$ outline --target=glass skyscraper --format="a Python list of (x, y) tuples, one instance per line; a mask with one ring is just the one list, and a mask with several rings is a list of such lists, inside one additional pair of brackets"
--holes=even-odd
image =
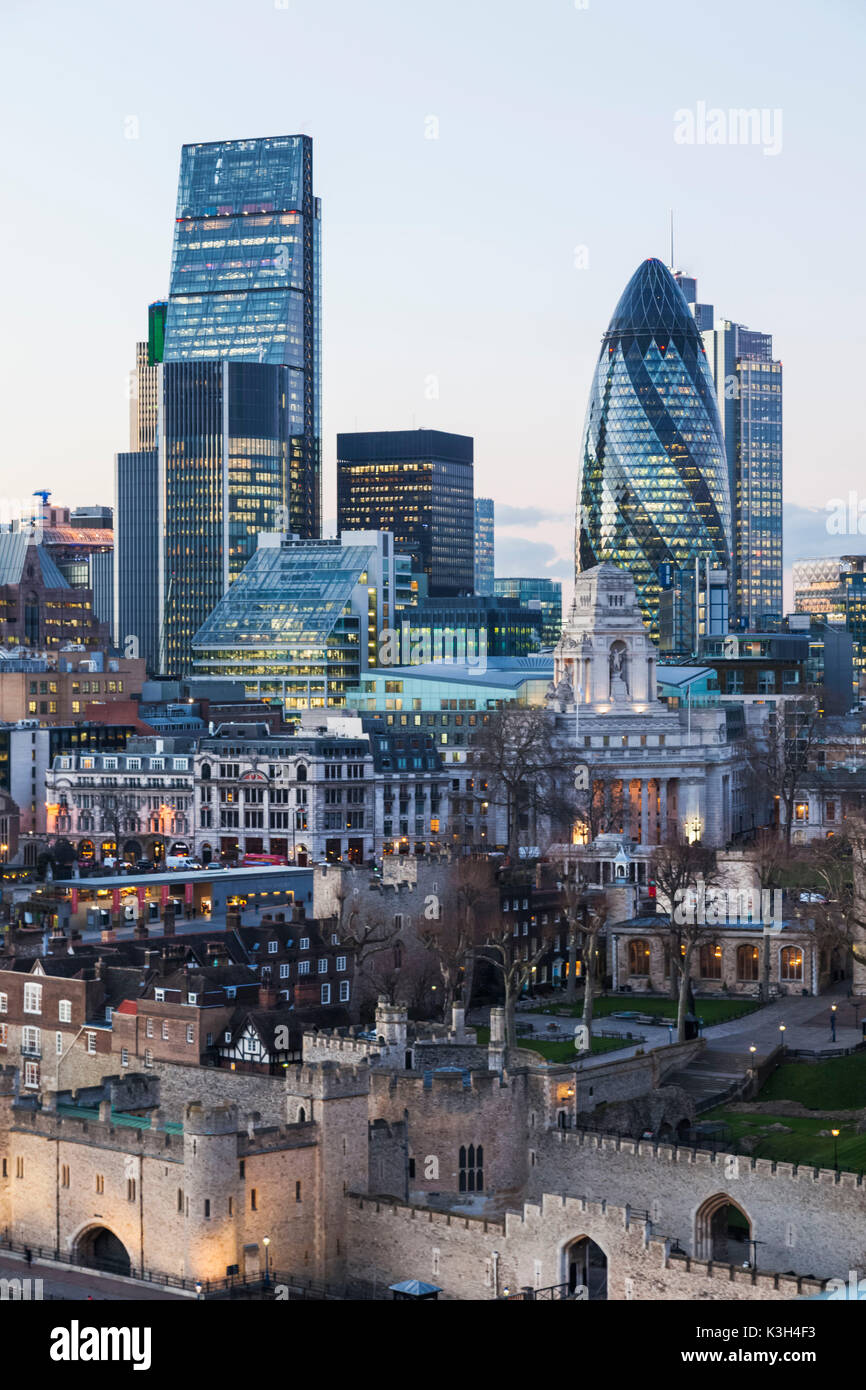
[[(152, 444), (137, 412), (138, 448), (157, 453), (159, 558), (156, 598), (160, 636), (157, 664), (164, 674), (179, 676), (190, 670), (192, 637), (254, 553), (259, 531), (282, 531), (306, 538), (318, 537), (321, 527), (320, 288), (320, 203), (313, 193), (312, 140), (300, 135), (188, 145), (182, 149), (169, 295), (157, 316), (151, 310), (146, 361), (137, 364), (140, 385), (157, 368), (157, 423)], [(128, 466), (122, 471), (132, 480), (138, 471)]]
[(411, 431), (363, 432), (337, 435), (338, 497), (338, 530), (386, 530), (393, 533), (397, 550), (412, 557), (413, 572), (427, 576), (429, 594), (437, 598), (472, 594), (475, 580), (473, 438), (439, 431), (422, 429)]
[(641, 264), (624, 291), (604, 336), (591, 390), (579, 470), (576, 529), (576, 567), (579, 572), (607, 560), (632, 571), (642, 613), (653, 640), (658, 642), (661, 577), (669, 568), (686, 569), (698, 558), (715, 568), (730, 569), (731, 507), (727, 463), (714, 385), (701, 336), (681, 289), (663, 262), (651, 258)]
[(782, 362), (773, 359), (771, 335), (752, 331), (724, 319), (716, 327), (708, 326), (702, 334), (716, 387), (726, 449), (732, 506), (733, 538), (731, 607), (739, 626), (754, 630), (773, 628), (781, 621), (783, 604), (782, 507)]
[(475, 513), (475, 593), (482, 596), (493, 594), (495, 578), (495, 513), (494, 500), (489, 498), (476, 498), (474, 503)]

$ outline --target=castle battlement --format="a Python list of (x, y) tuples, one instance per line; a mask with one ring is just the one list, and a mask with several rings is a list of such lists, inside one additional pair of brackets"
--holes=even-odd
[(322, 1061), (302, 1063), (300, 1067), (289, 1068), (286, 1073), (286, 1092), (290, 1096), (325, 1100), (369, 1094), (371, 1070), (365, 1059), (359, 1064), (339, 1065), (336, 1060), (328, 1059)]
[(396, 1091), (408, 1104), (446, 1104), (455, 1099), (487, 1098), (501, 1089), (510, 1105), (510, 1092), (498, 1072), (478, 1069), (466, 1070), (434, 1070), (425, 1072), (398, 1073), (379, 1070), (370, 1072), (371, 1092), (375, 1095), (393, 1095)]
[(32, 1110), (16, 1107), (13, 1113), (13, 1121), (8, 1132), (29, 1134), (42, 1137), (48, 1140), (86, 1144), (98, 1148), (145, 1154), (183, 1163), (184, 1134), (157, 1129), (116, 1125), (112, 1120), (60, 1115), (51, 1110)]
[(421, 1205), (406, 1203), (377, 1196), (373, 1198), (364, 1194), (350, 1193), (346, 1200), (359, 1210), (374, 1213), (404, 1221), (415, 1222), (435, 1228), (454, 1228), (501, 1235), (505, 1235), (505, 1223), (503, 1219), (497, 1219), (469, 1214), (441, 1211)]
[(184, 1127), (186, 1135), (195, 1136), (206, 1136), (232, 1134), (237, 1133), (239, 1126), (239, 1117), (237, 1104), (229, 1102), (207, 1104), (197, 1100), (187, 1104), (184, 1113)]
[(724, 1170), (732, 1165), (761, 1177), (811, 1182), (850, 1190), (864, 1187), (863, 1175), (846, 1171), (838, 1173), (834, 1170), (740, 1155), (674, 1146), (651, 1140), (640, 1140), (582, 1130), (565, 1130), (552, 1128), (547, 1132), (556, 1142), (605, 1151), (626, 1153), (651, 1162), (664, 1162), (696, 1168)]

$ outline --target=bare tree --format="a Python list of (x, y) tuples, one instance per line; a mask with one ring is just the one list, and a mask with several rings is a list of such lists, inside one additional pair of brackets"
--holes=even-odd
[(607, 910), (604, 892), (583, 882), (575, 869), (574, 875), (563, 878), (564, 915), (567, 927), (568, 974), (566, 986), (566, 1000), (574, 1002), (577, 996), (577, 964), (578, 944), (580, 949), (583, 990), (582, 1022), (587, 1027), (591, 1039), (597, 971), (598, 940), (607, 920)]
[(418, 935), (423, 945), (433, 954), (442, 984), (442, 1003), (443, 1017), (447, 1022), (452, 1006), (460, 994), (465, 1008), (470, 1006), (472, 971), (476, 950), (481, 939), (481, 926), (487, 911), (493, 910), (495, 894), (492, 870), (488, 859), (468, 858), (455, 861), (451, 866), (450, 881), (443, 899), (430, 905), (433, 915), (418, 926)]
[(820, 726), (820, 704), (818, 695), (811, 690), (800, 696), (779, 701), (764, 738), (749, 740), (748, 755), (755, 779), (765, 786), (778, 809), (776, 821), (786, 847), (790, 848), (795, 816), (795, 804), (805, 776), (810, 770)]
[(677, 1041), (684, 1042), (686, 1017), (694, 1008), (691, 974), (694, 952), (713, 932), (707, 925), (698, 892), (713, 885), (717, 877), (715, 852), (699, 843), (670, 838), (653, 852), (651, 859), (651, 874), (667, 902), (669, 923), (666, 929), (669, 934), (671, 995), (678, 999)]
[(515, 936), (513, 927), (507, 916), (497, 908), (480, 928), (480, 940), (477, 953), (490, 961), (502, 981), (506, 1046), (512, 1048), (517, 1045), (515, 1010), (516, 1004), (525, 985), (531, 983), (535, 970), (550, 948), (555, 925), (538, 929), (540, 934), (529, 939)]
[(338, 936), (340, 944), (352, 950), (356, 975), (375, 989), (387, 993), (386, 982), (393, 965), (375, 959), (386, 951), (392, 951), (402, 928), (392, 919), (388, 921), (384, 906), (373, 909), (363, 900), (359, 891), (351, 886), (347, 876), (343, 875), (335, 891), (336, 914), (331, 920), (331, 931)]
[(555, 739), (555, 722), (547, 710), (536, 707), (512, 705), (497, 712), (476, 734), (472, 747), (472, 763), (487, 780), (490, 802), (504, 809), (507, 827), (507, 851), (510, 861), (516, 860), (519, 848), (537, 844), (543, 820), (555, 812), (563, 780), (574, 761), (574, 750), (565, 748)]
[[(761, 891), (762, 905), (764, 900), (763, 895), (780, 887), (786, 872), (792, 862), (792, 851), (780, 832), (780, 826), (763, 827), (758, 833), (750, 859), (754, 866), (758, 887)], [(770, 974), (771, 956), (768, 933), (769, 924), (765, 921), (761, 968), (760, 996), (763, 1002), (768, 1002), (770, 997)]]

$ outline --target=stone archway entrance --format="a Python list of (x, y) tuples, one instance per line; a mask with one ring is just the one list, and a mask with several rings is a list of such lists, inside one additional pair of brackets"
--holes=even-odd
[(129, 1274), (131, 1266), (130, 1258), (122, 1242), (105, 1226), (94, 1226), (82, 1233), (75, 1242), (75, 1258), (82, 1263), (99, 1267), (121, 1274)]
[(695, 1250), (696, 1258), (724, 1263), (741, 1265), (751, 1263), (752, 1237), (751, 1223), (745, 1212), (723, 1192), (710, 1198), (699, 1208), (696, 1218)]
[(564, 1252), (565, 1280), (568, 1286), (569, 1293), (573, 1294), (580, 1288), (587, 1290), (583, 1297), (591, 1301), (605, 1301), (607, 1297), (607, 1255), (592, 1239), (584, 1236), (570, 1243)]

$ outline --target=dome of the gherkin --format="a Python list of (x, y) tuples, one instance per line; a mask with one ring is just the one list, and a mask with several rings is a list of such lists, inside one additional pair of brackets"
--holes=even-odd
[(650, 259), (641, 264), (623, 291), (603, 340), (590, 394), (579, 470), (576, 537), (576, 567), (579, 572), (607, 560), (632, 571), (641, 611), (655, 641), (658, 637), (662, 566), (685, 570), (698, 558), (724, 569), (730, 565), (731, 505), (726, 457), (714, 385), (698, 328), (675, 278), (661, 261)]

